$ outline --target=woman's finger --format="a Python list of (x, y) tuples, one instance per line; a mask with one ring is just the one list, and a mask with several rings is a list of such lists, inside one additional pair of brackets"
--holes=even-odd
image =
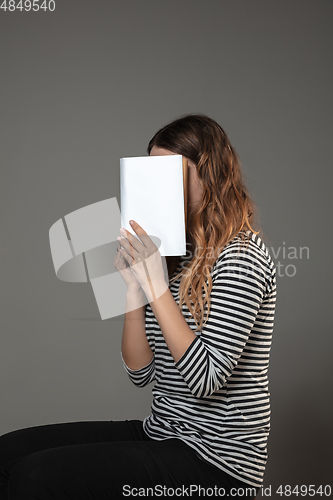
[(134, 259), (129, 255), (125, 249), (121, 248), (120, 248), (119, 252), (122, 257), (127, 261), (129, 265), (132, 265), (134, 261)]
[(130, 221), (131, 226), (137, 235), (139, 236), (145, 247), (152, 249), (157, 248), (155, 244), (146, 232), (139, 224), (132, 220), (133, 221)]
[[(126, 238), (131, 246), (138, 252), (140, 252), (144, 246), (139, 240), (138, 238), (137, 238), (124, 228), (120, 228), (120, 232), (123, 238)], [(126, 248), (129, 249), (129, 247)]]
[(124, 254), (128, 255), (134, 260), (132, 261), (138, 260), (138, 253), (132, 245), (123, 237), (119, 237), (117, 238), (123, 248), (124, 252), (121, 252), (123, 256)]
[(127, 263), (120, 251), (120, 245), (119, 243), (116, 254), (114, 258), (113, 263), (114, 266), (118, 271), (126, 269), (127, 265)]

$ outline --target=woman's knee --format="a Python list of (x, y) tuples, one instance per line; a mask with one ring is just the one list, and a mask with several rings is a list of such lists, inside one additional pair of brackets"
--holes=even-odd
[(54, 460), (52, 450), (43, 450), (29, 455), (18, 462), (11, 472), (8, 484), (8, 492), (10, 500), (20, 500), (23, 498), (27, 500), (38, 498), (42, 498), (46, 500), (54, 497), (49, 495), (52, 493), (52, 484), (57, 483), (61, 470), (61, 465)]
[(13, 454), (13, 450), (16, 448), (20, 441), (19, 435), (19, 431), (15, 430), (14, 430), (0, 436), (0, 469), (3, 464), (7, 463), (8, 459), (10, 459)]
[(14, 463), (19, 460), (20, 460), (31, 453), (38, 451), (35, 432), (34, 428), (25, 428), (14, 430), (0, 436), (0, 469), (9, 463)]

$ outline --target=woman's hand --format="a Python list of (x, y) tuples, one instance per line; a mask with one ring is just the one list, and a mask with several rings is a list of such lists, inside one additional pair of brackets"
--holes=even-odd
[[(120, 231), (123, 237), (117, 237), (123, 248), (118, 250), (129, 265), (126, 271), (130, 270), (136, 280), (142, 288), (149, 302), (151, 302), (159, 297), (168, 289), (168, 285), (164, 271), (161, 255), (156, 245), (140, 225), (131, 220), (131, 225), (135, 232), (140, 238), (140, 240), (121, 227)], [(130, 275), (127, 273), (125, 277), (132, 284)]]
[(127, 291), (135, 293), (141, 291), (141, 286), (135, 277), (121, 252), (121, 246), (119, 242), (117, 252), (114, 259), (113, 264), (118, 271), (121, 275), (127, 286)]

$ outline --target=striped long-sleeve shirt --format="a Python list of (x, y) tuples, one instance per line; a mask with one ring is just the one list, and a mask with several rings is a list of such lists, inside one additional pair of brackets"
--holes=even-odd
[[(267, 249), (259, 236), (248, 230), (249, 245), (241, 248), (239, 234), (222, 249), (211, 271), (213, 286), (210, 297), (210, 311), (207, 323), (196, 333), (196, 337), (181, 358), (175, 362), (167, 346), (158, 323), (149, 304), (146, 309), (146, 334), (154, 356), (148, 365), (138, 370), (132, 370), (123, 361), (125, 369), (135, 386), (142, 387), (154, 381), (151, 414), (144, 419), (144, 431), (152, 438), (158, 440), (179, 438), (195, 449), (199, 457), (218, 467), (237, 479), (256, 487), (262, 486), (267, 457), (267, 444), (270, 428), (270, 395), (268, 385), (269, 356), (271, 347), (276, 297), (276, 269)], [(193, 331), (197, 328), (187, 306), (183, 303), (182, 312), (187, 323)], [(175, 300), (179, 304), (179, 279), (168, 286)], [(175, 273), (179, 273), (187, 256), (182, 256)]]

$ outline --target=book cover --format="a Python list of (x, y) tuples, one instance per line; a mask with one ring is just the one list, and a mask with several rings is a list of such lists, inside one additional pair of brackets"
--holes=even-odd
[(147, 233), (158, 247), (162, 256), (186, 254), (187, 178), (187, 160), (180, 155), (168, 155), (164, 156), (152, 156), (130, 157), (120, 159), (120, 185), (121, 207), (121, 225), (132, 234), (136, 236), (129, 223), (131, 219), (136, 221)]

